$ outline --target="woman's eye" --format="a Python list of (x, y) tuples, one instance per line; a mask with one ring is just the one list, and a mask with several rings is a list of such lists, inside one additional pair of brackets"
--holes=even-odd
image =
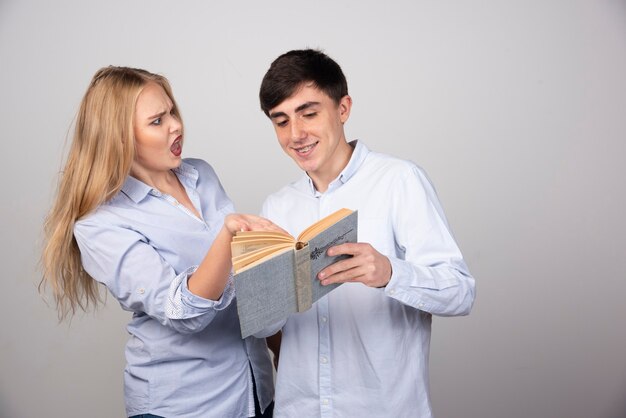
[(156, 119), (150, 123), (153, 125), (161, 125), (161, 118), (158, 118)]

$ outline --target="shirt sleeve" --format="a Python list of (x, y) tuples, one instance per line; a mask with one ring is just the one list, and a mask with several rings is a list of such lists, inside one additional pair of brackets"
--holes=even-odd
[(194, 333), (202, 330), (212, 321), (217, 312), (227, 307), (233, 299), (234, 289), (230, 279), (219, 301), (215, 301), (202, 298), (190, 292), (187, 286), (187, 280), (195, 271), (198, 266), (192, 266), (178, 273), (164, 260), (144, 236), (131, 228), (88, 219), (79, 222), (75, 225), (74, 234), (80, 250), (83, 267), (90, 276), (99, 282), (104, 284), (125, 310), (137, 313), (145, 313), (162, 324), (183, 333)]
[(422, 170), (414, 166), (408, 176), (401, 182), (393, 224), (397, 257), (389, 257), (392, 268), (391, 280), (384, 289), (385, 294), (405, 304), (435, 315), (445, 316), (466, 315), (470, 312), (475, 296), (475, 282), (451, 233), (435, 191), (432, 185)]

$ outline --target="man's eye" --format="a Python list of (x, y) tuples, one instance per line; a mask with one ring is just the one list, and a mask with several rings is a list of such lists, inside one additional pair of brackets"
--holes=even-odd
[(276, 124), (279, 127), (283, 127), (287, 125), (287, 121), (285, 120), (281, 121), (277, 121)]
[(161, 118), (158, 118), (156, 119), (150, 123), (153, 125), (161, 125)]
[(316, 116), (317, 114), (317, 112), (312, 112), (304, 114), (304, 117), (307, 118), (312, 118)]

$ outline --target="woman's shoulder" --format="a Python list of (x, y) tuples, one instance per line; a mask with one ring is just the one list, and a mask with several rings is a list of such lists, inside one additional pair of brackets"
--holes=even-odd
[(185, 158), (182, 160), (183, 164), (181, 164), (181, 169), (185, 169), (185, 166), (190, 166), (194, 168), (199, 171), (206, 172), (210, 172), (215, 173), (215, 171), (211, 165), (205, 160), (198, 158), (194, 158)]
[(227, 206), (232, 208), (232, 203), (226, 193), (219, 177), (213, 167), (206, 160), (195, 158), (186, 158), (181, 165), (181, 170), (194, 170), (197, 176), (195, 182), (195, 189), (200, 195), (200, 200), (206, 204), (215, 205), (218, 209)]
[(127, 227), (135, 223), (143, 218), (143, 214), (139, 207), (148, 195), (148, 191), (143, 189), (140, 190), (134, 189), (128, 184), (143, 184), (129, 177), (123, 187), (113, 197), (97, 206), (94, 210), (75, 221), (75, 230), (87, 227), (90, 228)]
[(75, 221), (75, 230), (87, 227), (123, 225), (128, 223), (128, 218), (139, 212), (129, 204), (121, 204), (120, 200), (124, 200), (125, 196), (121, 193), (119, 193), (109, 201), (103, 203), (96, 208), (96, 209)]
[(197, 176), (197, 185), (200, 187), (216, 187), (221, 188), (221, 181), (217, 173), (211, 164), (202, 159), (196, 158), (185, 158), (179, 168), (179, 170), (183, 173), (191, 174), (193, 172), (192, 176)]

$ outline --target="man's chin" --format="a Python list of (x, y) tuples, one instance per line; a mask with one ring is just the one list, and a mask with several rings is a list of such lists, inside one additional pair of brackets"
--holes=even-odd
[(315, 167), (313, 163), (307, 162), (297, 161), (296, 159), (296, 163), (301, 170), (306, 172), (308, 173), (315, 170)]
[(288, 154), (291, 158), (301, 170), (305, 171), (309, 171), (314, 168), (313, 167), (312, 161), (308, 160), (310, 159), (305, 159), (301, 157), (296, 154)]

